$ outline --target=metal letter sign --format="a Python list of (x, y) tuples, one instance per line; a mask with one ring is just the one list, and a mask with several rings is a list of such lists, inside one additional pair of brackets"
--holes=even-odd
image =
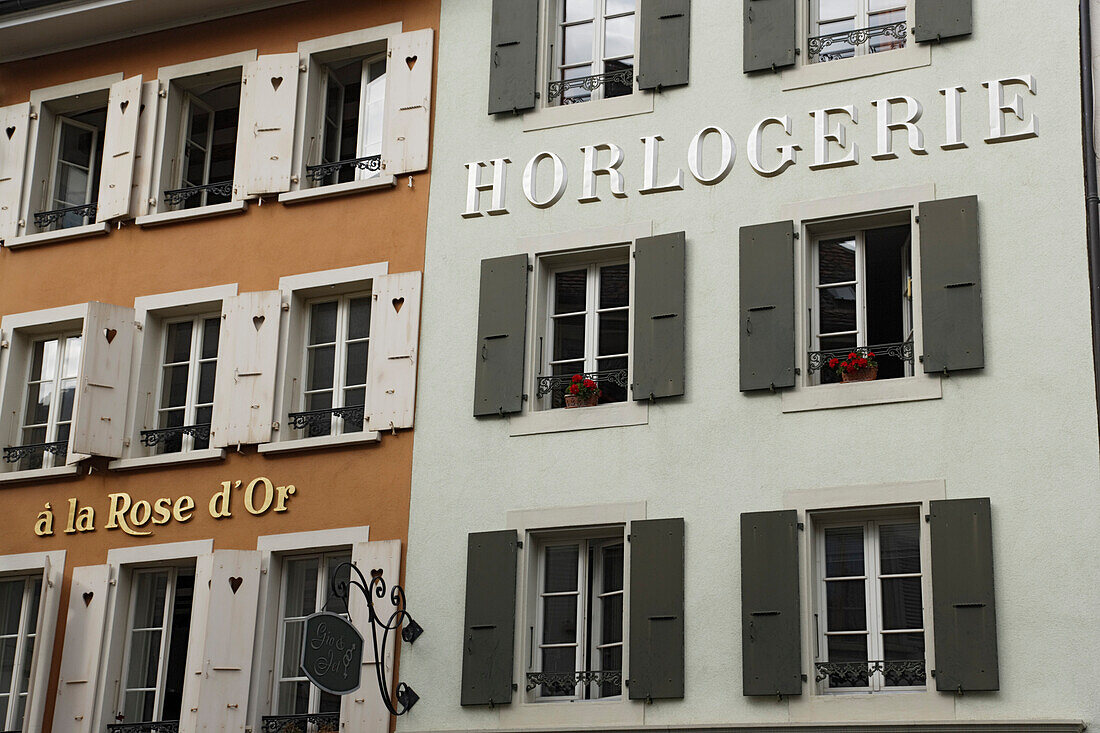
[(308, 679), (320, 689), (333, 695), (346, 695), (360, 688), (364, 640), (360, 633), (344, 617), (328, 612), (318, 612), (306, 618), (301, 657), (301, 668)]

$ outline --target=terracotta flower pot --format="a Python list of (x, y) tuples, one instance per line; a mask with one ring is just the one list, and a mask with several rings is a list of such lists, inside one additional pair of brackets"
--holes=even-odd
[(565, 394), (565, 404), (566, 408), (586, 407), (596, 406), (598, 402), (599, 397), (595, 394), (583, 399), (575, 395), (569, 394)]
[(845, 371), (841, 373), (843, 383), (854, 382), (860, 382), (873, 381), (877, 379), (878, 369), (877, 365), (872, 367), (865, 367), (850, 373)]

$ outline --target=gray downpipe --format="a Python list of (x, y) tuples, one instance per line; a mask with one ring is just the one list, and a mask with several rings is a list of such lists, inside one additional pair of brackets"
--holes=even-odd
[(1086, 191), (1087, 237), (1090, 275), (1094, 373), (1097, 404), (1098, 423), (1100, 423), (1100, 196), (1097, 179), (1097, 156), (1095, 134), (1095, 108), (1094, 81), (1092, 61), (1091, 0), (1080, 0), (1080, 17), (1084, 160)]

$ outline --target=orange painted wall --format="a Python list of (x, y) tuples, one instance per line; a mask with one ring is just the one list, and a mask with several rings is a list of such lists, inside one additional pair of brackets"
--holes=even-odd
[[(255, 549), (258, 535), (369, 525), (371, 540), (407, 538), (413, 431), (402, 431), (368, 447), (320, 450), (265, 458), (248, 446), (217, 463), (122, 472), (106, 471), (106, 459), (90, 460), (91, 474), (63, 481), (0, 487), (0, 555), (66, 549), (66, 579), (56, 633), (45, 729), (50, 730), (68, 599), (68, 581), (72, 567), (103, 563), (109, 548), (213, 538), (215, 549)], [(134, 297), (236, 282), (240, 292), (275, 289), (281, 276), (386, 261), (390, 272), (423, 270), (429, 173), (415, 174), (412, 189), (404, 176), (396, 187), (286, 207), (271, 200), (238, 214), (145, 229), (127, 223), (107, 236), (15, 250), (0, 249), (0, 315), (98, 300), (132, 307)], [(0, 66), (0, 106), (28, 100), (30, 90), (116, 72), (155, 78), (159, 67), (257, 48), (260, 54), (296, 51), (300, 41), (398, 21), (408, 30), (438, 28), (439, 0), (315, 0)], [(128, 492), (135, 500), (189, 494), (196, 502), (193, 520), (154, 527), (152, 536), (140, 538), (105, 528), (109, 492)], [(205, 506), (223, 480), (248, 481), (258, 476), (298, 487), (286, 513), (251, 516), (243, 509), (243, 491), (234, 492), (234, 517), (214, 521)], [(64, 533), (68, 498), (96, 509), (96, 531), (83, 534)], [(49, 501), (55, 514), (54, 537), (39, 538), (33, 533), (35, 518)]]

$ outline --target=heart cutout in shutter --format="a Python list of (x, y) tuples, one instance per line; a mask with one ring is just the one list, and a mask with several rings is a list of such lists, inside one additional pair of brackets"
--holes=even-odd
[(120, 103), (120, 108), (122, 112), (125, 112), (128, 106), (129, 102), (128, 100), (122, 100)]
[(16, 131), (16, 126), (10, 126), (6, 128), (6, 133), (8, 140), (12, 139)]
[(93, 598), (94, 593), (90, 591), (83, 593), (82, 597), (86, 606), (89, 606)]
[(412, 70), (416, 63), (418, 58), (416, 55), (407, 57), (405, 59), (409, 69)]
[(238, 590), (243, 582), (243, 578), (238, 576), (233, 577), (229, 577), (228, 582), (230, 586), (233, 593), (235, 594)]
[(271, 77), (271, 82), (274, 91), (277, 91), (283, 81), (283, 77), (279, 76), (280, 77)]
[(371, 579), (382, 577), (383, 573), (383, 569), (371, 569)]
[(256, 315), (258, 316), (254, 316), (252, 320), (256, 331), (259, 331), (265, 320), (265, 316), (261, 315)]
[(112, 343), (117, 334), (117, 330), (105, 328), (104, 333), (105, 338), (108, 344)]
[(399, 313), (405, 301), (404, 297), (401, 297), (392, 299), (392, 304), (395, 310), (395, 312)]

